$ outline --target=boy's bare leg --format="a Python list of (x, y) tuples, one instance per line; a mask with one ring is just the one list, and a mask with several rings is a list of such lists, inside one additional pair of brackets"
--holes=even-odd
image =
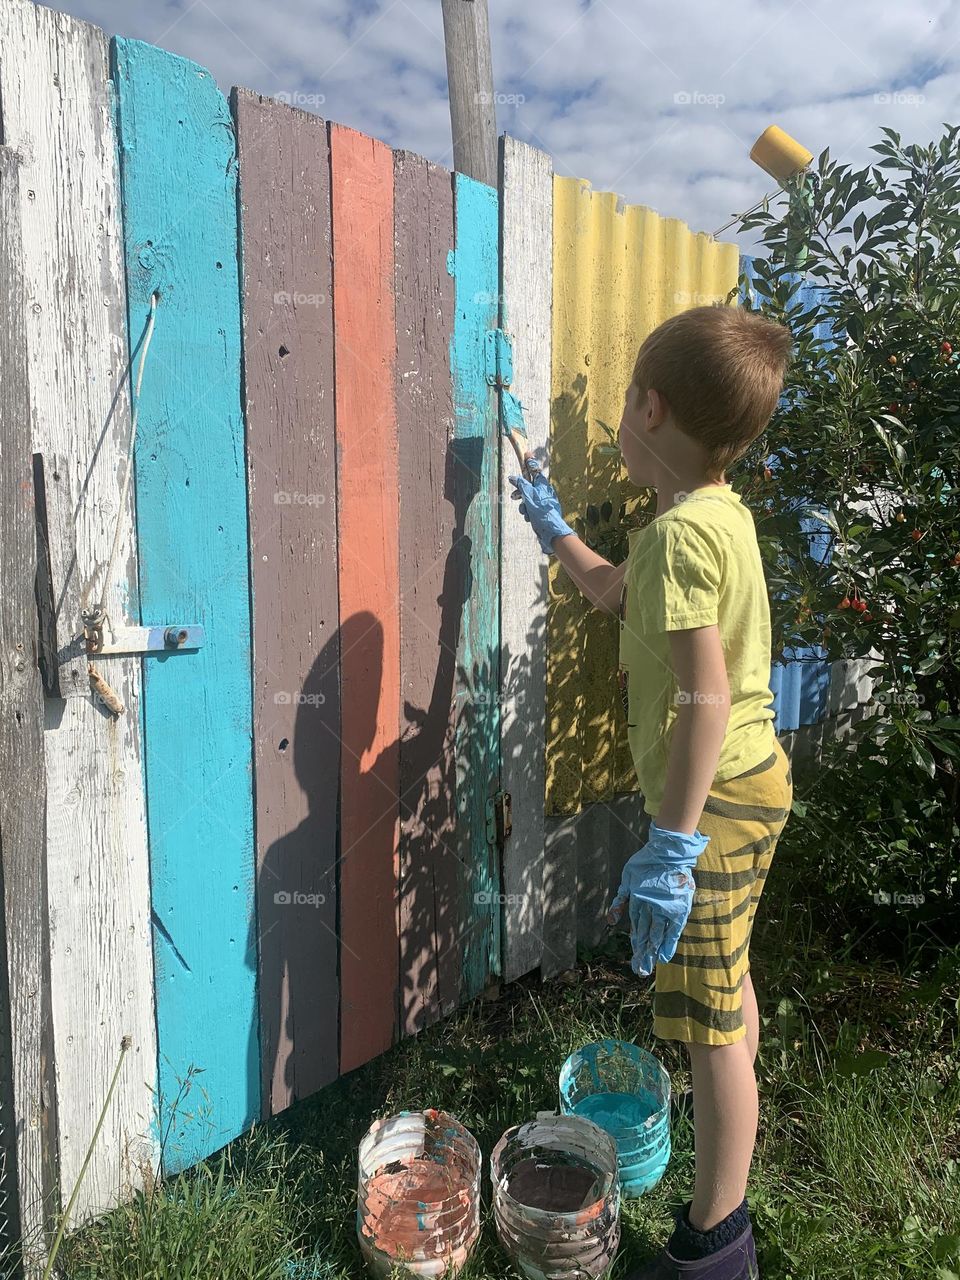
[(743, 1016), (746, 1027), (746, 1037), (751, 1056), (751, 1061), (755, 1062), (757, 1056), (759, 1039), (759, 1018), (757, 1001), (749, 970), (744, 977), (742, 985), (742, 1004)]
[(758, 1115), (758, 1098), (750, 1044), (745, 1036), (731, 1045), (687, 1044), (692, 1066), (695, 1128), (695, 1189), (688, 1217), (692, 1226), (699, 1231), (708, 1231), (733, 1212), (743, 1201), (756, 1138)]

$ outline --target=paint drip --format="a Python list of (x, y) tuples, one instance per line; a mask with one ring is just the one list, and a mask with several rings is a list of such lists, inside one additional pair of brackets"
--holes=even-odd
[(670, 1105), (670, 1083), (668, 1074), (653, 1054), (633, 1044), (616, 1040), (606, 1040), (584, 1047), (571, 1054), (561, 1071), (559, 1084), (561, 1109), (564, 1113), (587, 1117), (604, 1129), (616, 1143), (620, 1181), (623, 1197), (638, 1197), (659, 1183), (668, 1164), (671, 1152), (669, 1121)]
[(536, 1120), (507, 1130), (494, 1149), (490, 1162), (496, 1230), (502, 1246), (513, 1262), (530, 1280), (566, 1280), (604, 1275), (612, 1263), (618, 1247), (620, 1193), (615, 1142), (602, 1128), (582, 1116), (539, 1115)]
[(481, 1156), (477, 1141), (454, 1117), (433, 1108), (420, 1112), (406, 1111), (374, 1122), (359, 1147), (357, 1230), (361, 1251), (373, 1275), (386, 1279), (400, 1262), (414, 1275), (429, 1277), (455, 1274), (465, 1263), (479, 1235)]

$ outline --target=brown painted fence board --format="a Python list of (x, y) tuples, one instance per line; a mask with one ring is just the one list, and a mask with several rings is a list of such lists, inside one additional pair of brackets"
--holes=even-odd
[(341, 947), (341, 1071), (355, 1068), (387, 1049), (395, 1039), (399, 1009), (398, 879), (399, 875), (399, 688), (398, 477), (395, 366), (393, 153), (384, 144), (336, 124), (330, 130), (333, 217), (338, 505), (341, 699), (340, 943)]
[(456, 800), (454, 686), (464, 587), (462, 557), (454, 510), (452, 442), (454, 427), (449, 348), (453, 328), (454, 284), (447, 265), (454, 238), (452, 174), (408, 152), (395, 154), (397, 409), (399, 438), (401, 709), (400, 774), (401, 822), (400, 910), (401, 1026), (405, 1034), (416, 1032), (456, 1006), (460, 987), (459, 946), (462, 869), (456, 855)]
[(241, 90), (233, 90), (240, 168), (244, 365), (254, 626), (254, 729), (261, 1047), (265, 1112), (274, 1113), (337, 1077), (338, 984), (336, 871), (339, 752), (339, 660), (329, 154), (326, 124), (315, 116)]

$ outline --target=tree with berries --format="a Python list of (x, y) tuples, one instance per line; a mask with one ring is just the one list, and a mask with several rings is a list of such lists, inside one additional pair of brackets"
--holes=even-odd
[(760, 240), (748, 287), (748, 304), (788, 324), (795, 337), (795, 357), (787, 389), (768, 430), (744, 461), (734, 482), (754, 509), (771, 591), (776, 652), (792, 646), (820, 646), (830, 660), (880, 654), (873, 671), (878, 714), (864, 719), (852, 744), (827, 757), (807, 801), (820, 807), (825, 834), (848, 804), (865, 843), (858, 868), (849, 868), (851, 849), (834, 839), (836, 880), (863, 893), (889, 873), (912, 889), (920, 879), (944, 907), (957, 886), (960, 838), (960, 399), (960, 128), (946, 125), (942, 138), (928, 146), (905, 145), (891, 128), (873, 148), (875, 162), (858, 171), (821, 153), (815, 167), (791, 180), (779, 205), (763, 207), (740, 222)]

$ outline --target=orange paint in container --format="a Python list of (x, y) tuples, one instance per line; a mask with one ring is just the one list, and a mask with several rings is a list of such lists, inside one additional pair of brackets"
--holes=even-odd
[(616, 1143), (606, 1132), (587, 1118), (543, 1113), (534, 1120), (507, 1130), (490, 1155), (496, 1230), (501, 1243), (515, 1265), (531, 1280), (581, 1280), (606, 1274), (618, 1249), (620, 1193)]
[(359, 1150), (357, 1230), (361, 1251), (373, 1275), (387, 1279), (393, 1268), (402, 1263), (412, 1274), (427, 1277), (453, 1275), (465, 1264), (479, 1233), (481, 1154), (474, 1136), (452, 1116), (435, 1108), (419, 1112), (406, 1111), (374, 1122), (361, 1142)]

